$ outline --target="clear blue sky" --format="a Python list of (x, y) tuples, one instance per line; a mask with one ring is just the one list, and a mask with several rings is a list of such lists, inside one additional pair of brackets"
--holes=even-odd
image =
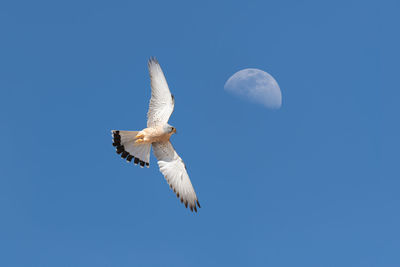
[[(3, 1), (0, 5), (0, 86), (1, 151), (0, 186), (0, 266), (250, 266), (341, 266), (400, 266), (399, 115), (398, 55), (399, 37), (398, 4), (387, 2), (382, 6), (369, 1), (158, 1)], [(136, 130), (145, 127), (150, 88), (146, 62), (151, 55), (159, 59), (176, 100), (175, 111), (169, 122), (179, 130), (172, 142), (185, 162), (202, 206), (198, 214), (193, 214), (182, 206), (171, 191), (158, 169), (153, 154), (150, 169), (141, 169), (120, 159), (111, 144), (110, 129)], [(273, 75), (282, 89), (283, 101), (281, 110), (271, 111), (226, 93), (222, 87), (230, 75), (243, 68), (259, 68)]]

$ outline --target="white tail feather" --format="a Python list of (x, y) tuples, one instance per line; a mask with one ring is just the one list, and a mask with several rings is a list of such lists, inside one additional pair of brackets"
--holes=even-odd
[(139, 144), (135, 143), (136, 138), (135, 137), (139, 131), (124, 131), (112, 130), (113, 142), (113, 146), (115, 146), (117, 154), (121, 154), (121, 158), (125, 158), (129, 162), (133, 160), (135, 164), (140, 164), (141, 168), (145, 166), (149, 167), (150, 157), (151, 144)]

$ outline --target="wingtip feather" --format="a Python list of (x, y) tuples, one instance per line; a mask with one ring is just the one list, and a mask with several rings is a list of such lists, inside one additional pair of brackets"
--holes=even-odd
[(152, 64), (156, 64), (159, 65), (159, 63), (157, 59), (153, 56), (151, 56), (148, 61), (148, 64), (149, 68)]

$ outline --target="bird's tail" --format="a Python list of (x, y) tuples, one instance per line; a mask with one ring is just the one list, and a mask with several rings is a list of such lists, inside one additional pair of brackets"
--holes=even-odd
[(116, 149), (117, 154), (121, 154), (121, 158), (123, 158), (130, 162), (133, 160), (135, 165), (140, 164), (141, 167), (149, 167), (150, 156), (151, 144), (139, 144), (135, 143), (136, 138), (135, 138), (139, 131), (126, 131), (112, 130), (113, 141), (113, 145)]

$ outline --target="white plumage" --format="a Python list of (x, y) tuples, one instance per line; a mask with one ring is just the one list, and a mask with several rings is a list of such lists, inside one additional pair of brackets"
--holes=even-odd
[(174, 98), (170, 92), (168, 85), (162, 70), (157, 60), (153, 58), (151, 58), (148, 63), (149, 72), (151, 81), (151, 96), (148, 113), (147, 114), (148, 119), (147, 123), (147, 127), (153, 127), (162, 126), (168, 123), (168, 121), (174, 109)]
[(155, 155), (158, 160), (158, 164), (161, 172), (182, 203), (187, 207), (197, 212), (197, 207), (200, 207), (197, 197), (187, 172), (186, 167), (182, 160), (176, 152), (169, 140), (172, 134), (176, 133), (176, 129), (167, 123), (174, 109), (174, 98), (170, 91), (162, 70), (158, 62), (155, 58), (150, 58), (148, 65), (151, 82), (151, 96), (147, 118), (147, 128), (140, 131), (120, 131), (112, 130), (114, 140), (113, 144), (116, 148), (118, 154), (129, 162), (133, 160), (135, 164), (140, 164), (141, 167), (145, 166), (149, 167), (150, 147), (153, 146), (153, 150)]
[(190, 180), (187, 172), (186, 167), (183, 161), (176, 152), (170, 142), (158, 142), (153, 144), (153, 150), (155, 155), (158, 160), (158, 164), (161, 172), (164, 176), (170, 186), (174, 191), (177, 195), (181, 202), (185, 204), (186, 208), (189, 204), (190, 209), (197, 211), (196, 204), (200, 207), (196, 194)]

